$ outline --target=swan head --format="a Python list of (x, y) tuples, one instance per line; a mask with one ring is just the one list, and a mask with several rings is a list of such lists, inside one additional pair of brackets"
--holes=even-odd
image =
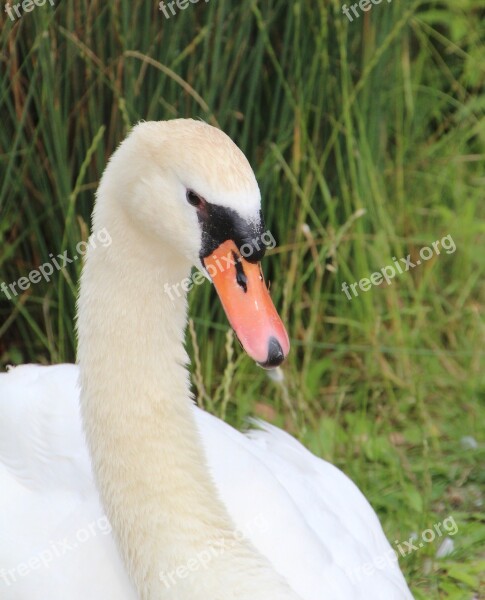
[[(268, 237), (261, 210), (261, 196), (254, 173), (243, 153), (225, 133), (203, 122), (190, 119), (177, 120), (139, 123), (112, 156), (100, 186), (98, 197), (116, 198), (117, 210), (122, 210), (127, 217), (125, 225), (142, 234), (138, 237), (144, 243), (158, 246), (175, 263), (187, 263), (198, 268), (214, 283), (231, 325), (247, 353), (263, 367), (270, 368), (278, 366), (289, 352), (288, 336), (270, 298), (259, 264), (265, 253)], [(96, 211), (101, 214), (102, 208), (97, 206)]]

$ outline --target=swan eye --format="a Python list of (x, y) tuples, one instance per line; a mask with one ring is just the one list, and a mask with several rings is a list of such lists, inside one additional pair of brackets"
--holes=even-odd
[(200, 207), (203, 203), (203, 199), (197, 194), (193, 191), (191, 190), (187, 190), (186, 195), (187, 200), (192, 206), (196, 207)]

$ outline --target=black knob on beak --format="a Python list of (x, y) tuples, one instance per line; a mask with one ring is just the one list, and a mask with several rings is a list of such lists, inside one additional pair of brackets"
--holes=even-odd
[(270, 369), (278, 367), (283, 361), (285, 357), (281, 346), (277, 339), (272, 336), (269, 341), (268, 350), (268, 355), (267, 360), (263, 363), (259, 363), (261, 367), (266, 369)]

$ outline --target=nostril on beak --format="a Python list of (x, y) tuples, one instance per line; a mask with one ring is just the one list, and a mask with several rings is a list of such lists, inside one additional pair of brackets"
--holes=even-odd
[(285, 357), (281, 345), (275, 337), (270, 337), (268, 348), (268, 355), (267, 360), (263, 363), (259, 363), (260, 366), (266, 369), (269, 369), (277, 367), (282, 363)]

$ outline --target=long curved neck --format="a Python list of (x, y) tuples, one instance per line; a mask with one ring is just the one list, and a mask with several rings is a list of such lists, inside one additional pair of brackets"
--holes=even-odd
[(137, 254), (137, 240), (126, 238), (130, 228), (119, 227), (118, 231), (115, 227), (108, 229), (113, 243), (109, 246), (89, 250), (82, 278), (78, 314), (79, 349), (78, 356), (81, 372), (81, 403), (83, 420), (99, 491), (124, 556), (142, 596), (148, 598), (161, 582), (158, 576), (162, 565), (173, 565), (173, 556), (164, 556), (169, 548), (172, 553), (180, 552), (179, 563), (183, 565), (188, 542), (196, 548), (210, 532), (211, 528), (224, 530), (231, 525), (206, 473), (201, 445), (193, 417), (183, 341), (187, 310), (185, 297), (176, 297), (173, 302), (163, 290), (164, 283), (175, 284), (187, 275), (188, 264), (174, 263), (169, 267), (169, 255), (159, 256)]
[(187, 308), (186, 298), (164, 293), (164, 285), (178, 284), (191, 266), (165, 249), (142, 237), (118, 214), (111, 214), (99, 209), (94, 221), (94, 234), (107, 223), (112, 242), (109, 247), (90, 248), (82, 276), (78, 310), (78, 355), (81, 377), (81, 410), (95, 477), (101, 498), (126, 564), (142, 599), (151, 600), (164, 598), (189, 600), (231, 598), (228, 589), (238, 590), (237, 597), (263, 600), (294, 598), (293, 594), (265, 560), (249, 544), (243, 543), (214, 560), (208, 570), (201, 570), (186, 578), (178, 577), (176, 571), (207, 550), (209, 540), (233, 539), (234, 528), (225, 508), (220, 501), (208, 471), (201, 442), (194, 420), (187, 368), (188, 358), (183, 345)]

